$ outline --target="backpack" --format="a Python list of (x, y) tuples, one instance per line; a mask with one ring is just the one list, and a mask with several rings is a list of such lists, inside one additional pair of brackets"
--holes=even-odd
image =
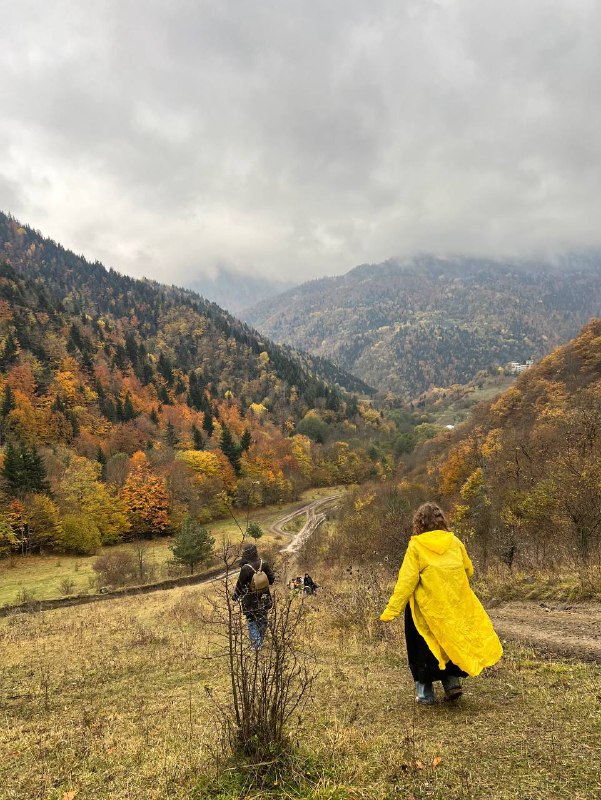
[(258, 571), (254, 569), (251, 564), (247, 564), (253, 569), (254, 574), (252, 575), (249, 587), (249, 591), (257, 594), (261, 594), (269, 591), (269, 580), (267, 575), (262, 569), (263, 563), (261, 559)]

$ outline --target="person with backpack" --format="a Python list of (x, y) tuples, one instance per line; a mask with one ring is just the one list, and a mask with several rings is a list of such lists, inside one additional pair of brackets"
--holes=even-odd
[(262, 647), (267, 629), (268, 613), (272, 607), (273, 603), (269, 587), (273, 584), (275, 577), (270, 565), (259, 557), (256, 545), (252, 544), (247, 544), (243, 547), (240, 572), (233, 594), (233, 601), (240, 601), (243, 614), (246, 616), (251, 646), (257, 651)]
[(503, 648), (487, 614), (468, 583), (474, 569), (463, 543), (450, 531), (443, 511), (437, 504), (430, 502), (420, 505), (413, 518), (413, 535), (409, 542), (394, 591), (380, 619), (385, 622), (395, 619), (405, 608), (405, 633), (409, 666), (415, 683), (417, 703), (431, 705), (436, 702), (433, 681), (441, 681), (445, 700), (457, 700), (462, 694), (461, 677), (476, 676), (486, 667), (493, 665), (502, 657)]
[(307, 595), (314, 595), (319, 585), (317, 585), (309, 574), (310, 573), (305, 573), (303, 580), (304, 594)]

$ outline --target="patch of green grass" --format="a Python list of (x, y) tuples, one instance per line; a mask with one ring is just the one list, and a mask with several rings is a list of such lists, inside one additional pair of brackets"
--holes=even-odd
[[(97, 593), (97, 586), (93, 564), (98, 554), (87, 556), (75, 556), (63, 554), (48, 554), (0, 559), (0, 606), (13, 605), (23, 601), (51, 599), (73, 594)], [(303, 494), (301, 500), (267, 508), (251, 509), (249, 518), (259, 524), (265, 532), (260, 543), (269, 544), (280, 540), (271, 531), (271, 527), (278, 519), (312, 500), (340, 492), (340, 488), (327, 487), (309, 490)], [(173, 556), (169, 548), (171, 536), (146, 542), (148, 562), (154, 566), (155, 580), (168, 578), (167, 563)], [(205, 526), (218, 543), (228, 537), (235, 541), (241, 540), (241, 531), (231, 517), (210, 523)], [(109, 551), (136, 552), (135, 543), (112, 546)], [(246, 528), (246, 511), (237, 508), (234, 513), (241, 528)]]
[(291, 519), (291, 520), (282, 526), (283, 530), (287, 532), (292, 534), (297, 533), (303, 528), (306, 523), (306, 514), (299, 514)]

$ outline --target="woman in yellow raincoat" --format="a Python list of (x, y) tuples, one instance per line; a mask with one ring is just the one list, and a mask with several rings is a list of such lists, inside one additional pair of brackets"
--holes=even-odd
[(394, 591), (380, 619), (387, 622), (393, 620), (405, 609), (405, 630), (409, 664), (416, 687), (416, 700), (427, 705), (436, 702), (432, 682), (440, 680), (445, 691), (445, 700), (458, 699), (462, 693), (460, 677), (477, 676), (483, 669), (496, 663), (502, 655), (502, 646), (484, 609), (469, 585), (469, 579), (473, 574), (473, 567), (463, 543), (450, 532), (443, 512), (437, 504), (425, 502), (416, 512), (413, 519), (413, 532), (402, 564)]

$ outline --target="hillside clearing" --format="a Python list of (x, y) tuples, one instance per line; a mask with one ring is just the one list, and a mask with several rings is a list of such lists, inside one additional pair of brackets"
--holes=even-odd
[(0, 621), (2, 734), (0, 738), (0, 776), (6, 800), (62, 800), (69, 791), (80, 800), (151, 800), (155, 798), (278, 797), (444, 800), (502, 800), (563, 798), (593, 800), (601, 790), (599, 762), (601, 666), (573, 661), (538, 661), (526, 646), (508, 644), (505, 659), (480, 679), (469, 681), (461, 704), (424, 709), (414, 707), (413, 689), (402, 651), (401, 624), (388, 627), (384, 637), (347, 613), (354, 601), (349, 595), (325, 594), (310, 605), (310, 630), (306, 645), (314, 653), (319, 674), (314, 699), (295, 725), (297, 774), (288, 785), (253, 789), (241, 771), (216, 772), (219, 749), (212, 707), (204, 692), (207, 685), (222, 699), (228, 688), (222, 660), (205, 657), (213, 652), (210, 633), (198, 615), (204, 602), (201, 590), (179, 590), (35, 615), (21, 615)]

